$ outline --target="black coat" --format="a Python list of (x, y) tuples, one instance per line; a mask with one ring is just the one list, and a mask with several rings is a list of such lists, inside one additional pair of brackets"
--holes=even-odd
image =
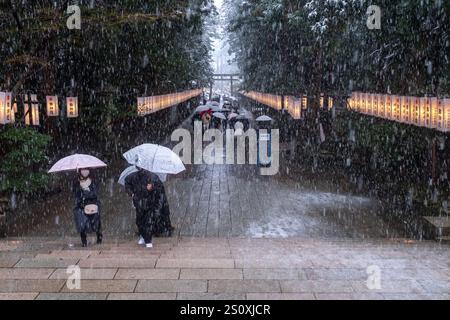
[[(73, 193), (75, 197), (74, 217), (76, 228), (79, 233), (101, 232), (101, 222), (100, 215), (101, 207), (100, 202), (98, 198), (98, 188), (94, 180), (92, 182), (88, 190), (83, 190), (78, 179), (73, 182), (72, 189)], [(85, 205), (96, 204), (99, 209), (98, 213), (91, 215), (86, 215), (84, 212)]]
[[(137, 215), (136, 222), (139, 228), (145, 229), (153, 234), (160, 235), (167, 233), (171, 229), (169, 204), (165, 192), (164, 185), (156, 174), (143, 170), (130, 174), (125, 180), (125, 186), (128, 194), (130, 194), (133, 198), (133, 203), (136, 209)], [(147, 191), (147, 184), (152, 184), (153, 188), (152, 191)]]
[(72, 190), (74, 194), (75, 198), (75, 204), (76, 208), (80, 208), (84, 209), (85, 206), (91, 204), (99, 204), (98, 197), (98, 187), (94, 180), (92, 180), (92, 182), (89, 188), (89, 190), (83, 190), (80, 185), (80, 183), (78, 179), (76, 179), (73, 183)]

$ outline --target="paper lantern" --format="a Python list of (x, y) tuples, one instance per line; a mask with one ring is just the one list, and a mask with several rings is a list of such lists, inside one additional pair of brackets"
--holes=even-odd
[(138, 97), (137, 100), (137, 110), (138, 116), (144, 116), (146, 114), (145, 111), (145, 98), (143, 97)]
[[(285, 103), (287, 104), (289, 114), (294, 118), (300, 119), (299, 118), (301, 114), (301, 101), (300, 101), (296, 98), (292, 96), (288, 96)], [(296, 118), (296, 108), (299, 107), (300, 107), (299, 114)], [(286, 105), (285, 106), (286, 108)]]
[(436, 128), (440, 131), (445, 131), (445, 107), (444, 100), (440, 99), (434, 98), (436, 101), (434, 102), (432, 99), (432, 107), (434, 103), (435, 103), (436, 107), (436, 111), (432, 112), (433, 119), (435, 118), (436, 123)]
[(0, 92), (0, 124), (4, 124), (13, 123), (15, 120), (15, 116), (14, 111), (12, 107), (12, 93), (10, 92)]
[(395, 95), (391, 97), (392, 101), (392, 120), (400, 122), (401, 120), (401, 97), (397, 95)]
[(70, 118), (77, 118), (79, 114), (78, 99), (77, 97), (68, 97), (66, 98), (67, 110), (67, 117)]
[(320, 109), (324, 109), (324, 96), (325, 95), (321, 94), (320, 99)]
[(276, 104), (275, 109), (279, 111), (283, 110), (282, 109), (282, 97), (280, 96), (274, 96), (275, 98)]
[(370, 115), (374, 115), (375, 111), (374, 110), (374, 94), (369, 93), (369, 94), (366, 95), (366, 99), (367, 113)]
[(378, 94), (374, 94), (372, 98), (372, 113), (374, 116), (378, 116), (379, 115), (378, 112), (379, 96)]
[(31, 113), (30, 106), (28, 102), (28, 96), (26, 93), (23, 97), (24, 105), (24, 115), (25, 125), (30, 125), (31, 123)]
[(308, 99), (307, 95), (303, 95), (302, 98), (302, 109), (305, 110), (308, 108)]
[(385, 95), (381, 94), (379, 95), (378, 96), (378, 116), (382, 118), (386, 117), (385, 116), (385, 103), (386, 99)]
[(419, 126), (420, 126), (420, 98), (416, 97), (410, 97), (411, 119), (411, 124), (413, 124)]
[(289, 103), (288, 99), (290, 98), (287, 96), (286, 95), (283, 99), (284, 106), (284, 110), (285, 110), (289, 111), (287, 112), (290, 113)]
[(354, 106), (355, 94), (353, 91), (350, 97), (349, 97), (347, 101), (349, 109), (353, 111), (354, 110)]
[(331, 97), (329, 97), (328, 100), (328, 107), (329, 109), (333, 109), (334, 107), (334, 99)]
[(152, 96), (148, 98), (147, 111), (148, 114), (150, 114), (154, 112), (158, 111), (157, 108), (157, 101), (158, 101), (157, 97), (153, 96)]
[(156, 112), (159, 111), (160, 105), (161, 105), (160, 98), (159, 96), (155, 96), (151, 98), (153, 99), (152, 107), (152, 112)]
[(24, 105), (25, 123), (26, 125), (30, 125), (39, 126), (40, 124), (39, 111), (39, 107), (37, 99), (37, 95), (33, 94), (30, 94), (30, 99), (28, 99), (28, 95), (24, 95)]
[(443, 131), (448, 132), (450, 131), (450, 98), (446, 99), (443, 99), (442, 101), (444, 113), (444, 126)]
[(411, 112), (410, 101), (411, 101), (410, 97), (406, 96), (401, 96), (400, 99), (400, 118), (402, 123), (407, 123), (407, 124), (411, 123)]
[(355, 101), (355, 111), (358, 112), (362, 112), (362, 97), (361, 92), (356, 92), (355, 95), (356, 100)]
[(439, 119), (442, 118), (442, 109), (439, 109), (439, 102), (438, 98), (432, 97), (434, 98), (429, 98), (430, 107), (431, 127), (432, 128), (439, 128)]
[(40, 124), (39, 111), (39, 107), (37, 97), (37, 95), (33, 94), (30, 95), (31, 109), (31, 115), (32, 125), (37, 126), (41, 125)]
[(59, 116), (59, 108), (58, 97), (56, 96), (46, 96), (47, 115), (49, 117), (55, 117)]
[(291, 114), (293, 118), (297, 120), (301, 119), (302, 113), (301, 115), (302, 109), (302, 103), (300, 99), (295, 99), (293, 102), (293, 110), (292, 114)]
[(385, 115), (386, 119), (393, 120), (392, 111), (392, 96), (390, 95), (385, 95), (385, 105), (384, 103)]
[(15, 114), (13, 106), (12, 95), (12, 93), (10, 92), (6, 92), (5, 95), (5, 103), (6, 115), (9, 122), (10, 123), (14, 123), (15, 121)]
[(420, 126), (429, 127), (431, 127), (431, 106), (429, 98), (425, 97), (421, 97), (423, 98), (420, 98)]
[(4, 92), (0, 92), (0, 124), (6, 124), (8, 123), (6, 115), (6, 93)]
[(366, 99), (367, 94), (365, 93), (360, 93), (360, 112), (364, 114), (367, 114), (367, 97)]

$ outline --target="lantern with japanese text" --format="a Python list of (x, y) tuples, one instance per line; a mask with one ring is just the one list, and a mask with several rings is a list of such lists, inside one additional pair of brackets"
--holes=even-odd
[(378, 111), (379, 98), (379, 94), (374, 94), (372, 98), (372, 111), (374, 116), (378, 116), (379, 114), (378, 115), (379, 109)]
[(407, 123), (407, 124), (411, 123), (411, 97), (407, 96), (401, 96), (400, 99), (400, 111), (401, 115), (400, 115), (402, 124), (403, 123)]
[(302, 98), (302, 108), (303, 110), (307, 110), (308, 106), (308, 99), (307, 95), (303, 95)]
[(442, 101), (444, 113), (444, 127), (443, 131), (448, 132), (450, 131), (450, 98), (446, 98), (448, 99), (443, 99)]
[(5, 95), (5, 110), (8, 123), (14, 123), (15, 121), (15, 115), (12, 102), (12, 93), (10, 92), (6, 92)]
[(10, 123), (14, 123), (15, 121), (15, 113), (16, 113), (12, 96), (12, 94), (11, 92), (7, 92), (5, 96), (6, 98), (6, 106), (7, 110), (9, 110), (10, 119)]
[(47, 115), (49, 117), (55, 117), (59, 116), (59, 108), (58, 97), (56, 96), (46, 96)]
[(393, 95), (395, 96), (392, 96), (392, 120), (399, 122), (401, 121), (401, 97), (397, 95)]
[(393, 120), (392, 111), (392, 96), (390, 95), (385, 95), (385, 102), (384, 106), (385, 110), (385, 118), (391, 120)]
[(67, 110), (67, 117), (70, 118), (77, 118), (79, 114), (78, 101), (78, 97), (68, 97), (66, 98)]
[[(436, 99), (436, 112), (434, 113), (433, 111), (433, 118), (436, 113), (436, 128), (440, 131), (445, 131), (445, 107), (444, 100), (442, 99)], [(433, 106), (433, 101), (432, 104)]]
[(420, 114), (421, 116), (420, 107), (420, 98), (418, 97), (412, 97), (410, 98), (411, 112), (411, 123), (415, 125), (419, 126), (421, 125)]
[(429, 127), (431, 126), (431, 106), (429, 98), (425, 97), (421, 97), (420, 100), (420, 126)]
[(442, 119), (442, 109), (439, 108), (439, 99), (435, 97), (433, 97), (429, 99), (430, 106), (431, 120), (431, 128), (439, 128), (439, 123), (441, 117)]

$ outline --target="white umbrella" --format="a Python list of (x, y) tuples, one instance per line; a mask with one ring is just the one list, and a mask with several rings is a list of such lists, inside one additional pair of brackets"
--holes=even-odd
[[(124, 186), (125, 186), (125, 179), (130, 175), (138, 171), (138, 168), (135, 166), (131, 166), (127, 168), (121, 173), (121, 174), (119, 178), (118, 183)], [(166, 182), (167, 178), (167, 174), (157, 173), (155, 173), (163, 183)]]
[(195, 109), (195, 113), (199, 113), (210, 110), (211, 108), (208, 106), (202, 105), (200, 106)]
[(273, 119), (268, 116), (264, 115), (259, 117), (255, 120), (258, 122), (266, 122), (273, 121)]
[(152, 144), (144, 144), (128, 151), (123, 155), (129, 164), (137, 166), (148, 171), (167, 174), (177, 174), (185, 170), (185, 167), (181, 159), (171, 150), (163, 146)]
[(235, 118), (239, 116), (237, 113), (232, 113), (230, 114), (229, 114), (228, 118), (229, 120)]
[(212, 106), (209, 108), (213, 111), (211, 112), (220, 112), (221, 110), (222, 109), (218, 106)]
[(219, 112), (215, 112), (214, 114), (213, 112), (213, 116), (220, 119), (225, 120), (227, 119), (225, 115), (224, 114)]
[(63, 172), (70, 171), (76, 171), (80, 169), (91, 168), (102, 168), (108, 166), (104, 162), (95, 157), (89, 155), (81, 154), (76, 154), (64, 158), (60, 160), (56, 163), (53, 166), (49, 171), (49, 173)]

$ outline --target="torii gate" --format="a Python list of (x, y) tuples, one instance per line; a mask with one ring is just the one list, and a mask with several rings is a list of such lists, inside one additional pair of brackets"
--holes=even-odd
[(234, 88), (233, 87), (234, 82), (239, 80), (241, 79), (241, 75), (239, 74), (214, 74), (213, 77), (213, 81), (210, 86), (210, 97), (212, 97), (212, 93), (213, 85), (215, 81), (229, 81), (230, 83), (230, 87), (231, 95), (233, 95)]

